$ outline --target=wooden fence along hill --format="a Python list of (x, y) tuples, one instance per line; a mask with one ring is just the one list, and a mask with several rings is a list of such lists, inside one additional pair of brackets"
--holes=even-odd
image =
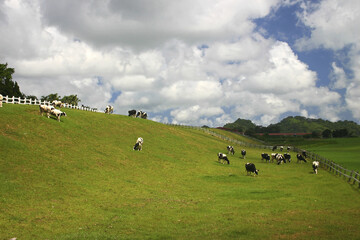
[[(357, 183), (360, 189), (360, 173), (345, 168), (340, 165), (317, 154), (307, 151), (307, 156), (313, 161), (319, 161), (321, 167), (339, 176), (344, 177), (348, 182), (353, 184)], [(201, 130), (211, 135), (222, 139), (237, 145), (247, 147), (272, 150), (273, 146), (264, 145), (260, 145), (239, 141), (225, 136), (214, 132), (206, 128), (197, 127), (181, 125), (169, 124), (168, 125), (187, 128), (191, 128)], [(22, 99), (19, 97), (13, 97), (3, 96), (3, 103), (17, 104), (38, 105), (42, 104), (47, 105), (51, 104), (50, 102), (30, 99)], [(103, 112), (93, 108), (76, 106), (68, 104), (64, 104), (64, 107), (69, 108), (88, 111), (99, 112)], [(304, 151), (304, 150), (294, 147), (290, 148), (294, 152), (300, 153)]]

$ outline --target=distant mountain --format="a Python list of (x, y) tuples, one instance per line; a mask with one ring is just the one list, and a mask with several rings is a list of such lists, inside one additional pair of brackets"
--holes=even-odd
[(351, 135), (360, 136), (360, 125), (352, 121), (343, 121), (331, 122), (327, 120), (319, 119), (312, 119), (299, 116), (293, 117), (291, 116), (286, 118), (275, 124), (271, 124), (267, 127), (258, 126), (253, 123), (249, 120), (242, 119), (238, 119), (233, 123), (224, 124), (224, 128), (234, 129), (240, 131), (254, 131), (258, 133), (262, 132), (263, 133), (309, 133), (318, 132), (320, 133), (326, 130), (334, 131), (347, 129), (345, 130)]

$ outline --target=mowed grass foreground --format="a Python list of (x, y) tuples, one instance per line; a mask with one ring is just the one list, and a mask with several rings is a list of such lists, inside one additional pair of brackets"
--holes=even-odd
[[(61, 119), (60, 123), (55, 120), (40, 116), (37, 106), (24, 106), (5, 104), (0, 110), (0, 239), (9, 239), (15, 237), (19, 239), (359, 239), (360, 195), (358, 187), (347, 183), (342, 179), (320, 169), (318, 176), (313, 174), (310, 164), (297, 164), (295, 160), (289, 164), (278, 165), (260, 162), (260, 149), (247, 149), (246, 160), (240, 158), (240, 146), (235, 146), (236, 154), (229, 157), (231, 165), (218, 164), (216, 154), (220, 151), (225, 152), (228, 143), (197, 130), (169, 126), (148, 120), (68, 109), (64, 109), (68, 116)], [(260, 170), (259, 177), (247, 176), (244, 170), (244, 164), (249, 161), (255, 163)], [(144, 138), (143, 152), (133, 151), (132, 147), (139, 135)]]

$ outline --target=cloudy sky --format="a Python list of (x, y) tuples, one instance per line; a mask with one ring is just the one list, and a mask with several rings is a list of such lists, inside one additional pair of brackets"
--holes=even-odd
[(239, 118), (249, 119), (262, 126), (277, 122), (288, 116), (300, 116), (326, 119), (331, 121), (350, 120), (360, 123), (360, 29), (357, 25), (360, 21), (360, 0), (252, 0), (184, 0), (180, 1), (164, 0), (0, 0), (0, 61), (15, 69), (13, 79), (19, 83), (21, 91), (28, 95), (43, 96), (56, 92), (61, 96), (77, 94), (82, 104), (103, 109), (109, 104), (114, 106), (115, 113), (126, 115), (128, 110), (133, 109), (147, 111), (150, 119), (163, 122), (201, 126), (222, 126)]

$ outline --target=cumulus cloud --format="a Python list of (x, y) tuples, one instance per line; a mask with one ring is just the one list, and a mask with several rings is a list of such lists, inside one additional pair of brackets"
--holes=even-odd
[[(304, 12), (299, 15), (302, 22), (307, 26), (311, 28), (311, 35), (298, 40), (296, 44), (297, 48), (301, 50), (309, 50), (319, 48), (326, 48), (331, 50), (341, 57), (338, 58), (340, 64), (332, 62), (332, 71), (329, 76), (331, 83), (331, 88), (335, 89), (345, 89), (346, 92), (345, 97), (346, 108), (352, 112), (354, 118), (359, 119), (359, 111), (360, 107), (359, 100), (359, 90), (360, 74), (359, 70), (360, 48), (360, 30), (358, 26), (360, 19), (359, 10), (360, 12), (360, 2), (356, 0), (341, 1), (339, 0), (325, 0), (315, 4), (311, 3), (302, 5)], [(340, 66), (347, 66), (346, 68)]]
[[(0, 38), (0, 60), (8, 62), (16, 71), (14, 78), (26, 94), (41, 96), (56, 93), (63, 95), (77, 94), (83, 104), (102, 109), (109, 104), (115, 105), (115, 113), (126, 114), (130, 108), (149, 112), (150, 119), (163, 122), (196, 125), (221, 126), (240, 117), (250, 119), (259, 124), (266, 125), (278, 121), (284, 114), (288, 113), (337, 119), (340, 95), (329, 87), (317, 87), (317, 74), (301, 61), (288, 43), (265, 37), (256, 32), (252, 19), (264, 17), (280, 5), (291, 3), (279, 0), (263, 1), (230, 0), (224, 1), (213, 0), (157, 1), (131, 0), (121, 1), (108, 0), (102, 1), (51, 1), (6, 0), (0, 2), (0, 34), (8, 38)], [(334, 88), (344, 87), (341, 67), (333, 64)], [(354, 84), (347, 94), (348, 105), (355, 109), (358, 85)], [(331, 45), (316, 39), (303, 39), (297, 43), (300, 47)], [(316, 12), (304, 12), (303, 21), (316, 30)], [(356, 65), (355, 56), (351, 64)]]

